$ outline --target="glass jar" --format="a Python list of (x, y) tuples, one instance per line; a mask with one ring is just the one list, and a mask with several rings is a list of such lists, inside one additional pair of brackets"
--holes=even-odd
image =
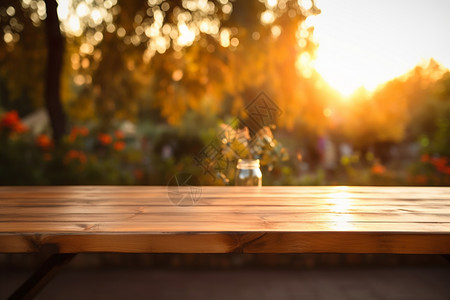
[(235, 178), (235, 186), (262, 186), (262, 174), (260, 168), (260, 163), (259, 159), (239, 159), (238, 161), (236, 173)]

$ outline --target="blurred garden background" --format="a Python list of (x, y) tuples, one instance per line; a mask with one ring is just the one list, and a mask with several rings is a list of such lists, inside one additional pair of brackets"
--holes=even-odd
[[(373, 89), (362, 87), (346, 94), (330, 83), (315, 65), (320, 55), (321, 40), (312, 20), (326, 14), (328, 6), (309, 1), (271, 0), (232, 1), (184, 0), (173, 1), (143, 0), (0, 0), (0, 185), (116, 184), (166, 185), (174, 174), (183, 172), (195, 175), (203, 185), (226, 185), (220, 176), (212, 177), (198, 162), (198, 155), (214, 140), (224, 141), (220, 135), (225, 123), (236, 128), (250, 119), (244, 108), (262, 93), (281, 111), (263, 140), (276, 149), (262, 157), (263, 185), (450, 185), (450, 71), (431, 53), (401, 74), (381, 82)], [(440, 27), (429, 34), (445, 40), (446, 27)], [(345, 78), (346, 72), (358, 75), (356, 71), (341, 68), (336, 71)], [(445, 11), (437, 0), (430, 9), (434, 11)], [(426, 15), (433, 20), (439, 16)], [(423, 37), (417, 35), (418, 44)]]

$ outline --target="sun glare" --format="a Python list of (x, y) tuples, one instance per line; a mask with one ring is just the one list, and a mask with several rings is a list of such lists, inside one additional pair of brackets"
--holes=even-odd
[(446, 30), (450, 28), (450, 19), (446, 15), (450, 8), (450, 2), (441, 0), (432, 0), (424, 11), (422, 2), (400, 0), (392, 1), (385, 0), (375, 1), (364, 0), (360, 1), (343, 0), (339, 1), (329, 0), (318, 0), (317, 5), (323, 11), (320, 15), (307, 19), (314, 28), (314, 35), (319, 44), (314, 64), (316, 69), (327, 82), (345, 96), (350, 96), (358, 87), (363, 87), (370, 91), (374, 90), (378, 85), (403, 74), (425, 60), (433, 58), (446, 67), (450, 67), (450, 43), (445, 34)]

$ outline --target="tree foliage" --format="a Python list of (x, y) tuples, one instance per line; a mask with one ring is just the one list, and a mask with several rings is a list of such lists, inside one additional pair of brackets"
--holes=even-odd
[[(343, 112), (344, 117), (343, 128), (346, 136), (354, 145), (367, 146), (379, 142), (386, 142), (397, 143), (405, 141), (416, 141), (423, 137), (431, 138), (438, 130), (440, 124), (448, 123), (450, 118), (448, 85), (449, 71), (431, 59), (427, 64), (416, 67), (405, 75), (394, 79), (381, 86), (372, 94), (362, 90), (354, 94), (348, 105)], [(443, 137), (443, 141), (449, 138)]]
[[(113, 119), (135, 119), (140, 111), (158, 109), (163, 117), (171, 124), (177, 124), (186, 111), (193, 110), (205, 113), (217, 112), (224, 114), (235, 113), (261, 90), (266, 90), (285, 112), (280, 124), (292, 127), (308, 96), (299, 85), (308, 85), (309, 78), (299, 71), (303, 66), (299, 59), (300, 53), (309, 53), (309, 57), (313, 56), (315, 45), (312, 40), (312, 29), (302, 25), (308, 16), (320, 12), (314, 5), (306, 9), (293, 0), (283, 0), (273, 5), (273, 1), (157, 1), (74, 1), (68, 6), (62, 3), (58, 9), (63, 33), (67, 41), (62, 96), (66, 108), (72, 117), (94, 116), (106, 124)], [(15, 3), (15, 10), (25, 16), (20, 23), (25, 30), (14, 32), (15, 42), (8, 41), (4, 56), (10, 58), (26, 39), (22, 33), (33, 24), (38, 32), (40, 23), (46, 17), (42, 0), (21, 0), (21, 6)], [(42, 42), (38, 47), (45, 53), (45, 46)], [(5, 16), (5, 22), (11, 23), (11, 16)]]

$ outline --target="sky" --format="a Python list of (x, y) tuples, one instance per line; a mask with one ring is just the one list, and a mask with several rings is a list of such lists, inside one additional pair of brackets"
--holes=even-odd
[(314, 63), (316, 69), (328, 83), (345, 96), (349, 96), (358, 88), (362, 86), (372, 92), (378, 85), (405, 73), (418, 64), (433, 58), (444, 66), (450, 69), (450, 0), (316, 0), (316, 5), (323, 11), (320, 15), (308, 18), (309, 24), (315, 26), (314, 35), (318, 41), (317, 58)]

